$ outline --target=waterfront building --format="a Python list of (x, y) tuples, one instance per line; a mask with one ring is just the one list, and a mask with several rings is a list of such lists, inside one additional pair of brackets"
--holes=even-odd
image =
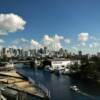
[(77, 61), (63, 59), (55, 59), (51, 61), (51, 65), (53, 69), (60, 69), (58, 70), (66, 69), (64, 68), (71, 69), (69, 68), (71, 64), (72, 65)]
[(71, 66), (75, 65), (73, 64), (77, 64), (77, 68), (78, 66), (79, 68), (80, 62), (79, 60), (74, 60), (66, 59), (58, 58), (54, 59), (55, 58), (51, 59), (47, 59), (43, 61), (43, 67), (45, 67), (45, 69), (48, 69), (52, 71), (58, 70), (59, 71), (62, 73), (64, 72), (68, 72), (69, 73), (71, 69)]

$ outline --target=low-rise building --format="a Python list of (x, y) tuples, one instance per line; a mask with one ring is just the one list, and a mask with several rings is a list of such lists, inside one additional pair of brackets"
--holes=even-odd
[(68, 60), (53, 60), (52, 62), (51, 60), (51, 65), (53, 69), (57, 69), (61, 70), (62, 69), (67, 68), (71, 65), (74, 64), (74, 61)]

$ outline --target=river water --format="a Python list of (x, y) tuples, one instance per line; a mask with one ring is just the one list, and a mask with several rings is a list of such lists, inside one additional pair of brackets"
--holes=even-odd
[[(51, 96), (51, 100), (100, 100), (100, 84), (97, 84), (93, 82), (80, 80), (80, 79), (73, 78), (69, 76), (65, 75), (62, 75), (58, 76), (52, 73), (41, 70), (32, 70), (31, 68), (25, 67), (23, 68), (20, 69), (20, 70), (24, 75), (29, 76), (35, 80), (37, 82), (44, 85), (45, 86), (49, 89)], [(87, 94), (85, 95), (84, 95), (77, 93), (73, 91), (69, 88), (72, 85), (77, 85), (83, 93)], [(37, 99), (31, 99), (33, 98), (29, 99), (30, 100), (39, 100)]]

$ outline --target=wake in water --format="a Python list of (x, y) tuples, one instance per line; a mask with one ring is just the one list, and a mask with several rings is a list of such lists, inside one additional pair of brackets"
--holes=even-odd
[(93, 96), (87, 93), (80, 91), (77, 92), (80, 94), (86, 96), (94, 100), (100, 100), (100, 99), (95, 96)]
[(76, 86), (71, 86), (70, 89), (77, 93), (88, 97), (92, 99), (93, 100), (100, 100), (98, 97), (94, 96), (91, 95), (82, 91), (80, 91), (80, 89)]

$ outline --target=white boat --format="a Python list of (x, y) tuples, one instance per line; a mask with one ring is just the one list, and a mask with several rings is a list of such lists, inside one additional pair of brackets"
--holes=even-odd
[(6, 63), (2, 63), (0, 66), (0, 71), (9, 71), (14, 69), (14, 64), (12, 62), (8, 62)]
[(8, 62), (5, 66), (7, 68), (14, 68), (14, 64), (12, 62)]
[(71, 86), (70, 89), (76, 92), (80, 92), (79, 88), (75, 85), (73, 86)]

